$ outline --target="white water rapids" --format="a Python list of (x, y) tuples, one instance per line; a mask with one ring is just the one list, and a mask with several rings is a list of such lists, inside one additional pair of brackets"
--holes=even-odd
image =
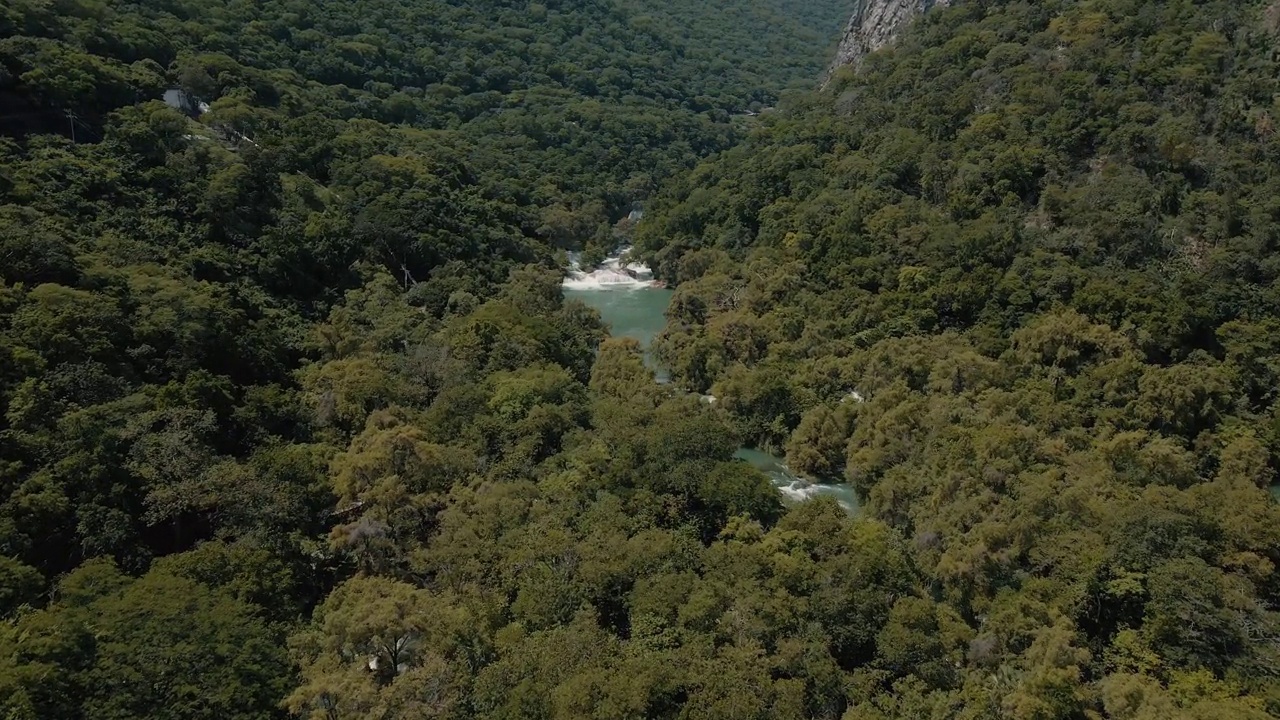
[(580, 253), (569, 253), (570, 266), (562, 284), (566, 290), (584, 291), (642, 289), (653, 287), (655, 283), (651, 269), (644, 264), (625, 262), (631, 248), (623, 248), (619, 253), (604, 260), (599, 267), (588, 271), (582, 270), (580, 262)]

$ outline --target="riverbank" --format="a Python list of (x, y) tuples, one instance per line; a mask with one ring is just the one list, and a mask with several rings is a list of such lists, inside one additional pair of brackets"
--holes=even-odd
[[(654, 370), (659, 382), (666, 382), (668, 377), (656, 362), (650, 352), (651, 343), (665, 326), (665, 312), (675, 292), (653, 278), (649, 268), (640, 264), (627, 262), (625, 250), (608, 258), (596, 269), (588, 271), (582, 269), (575, 254), (570, 255), (570, 266), (562, 286), (566, 299), (578, 299), (598, 311), (613, 336), (633, 338), (644, 347), (646, 360)], [(764, 473), (787, 502), (801, 502), (823, 496), (832, 497), (850, 513), (858, 512), (860, 501), (852, 486), (842, 483), (824, 483), (800, 476), (792, 472), (783, 458), (752, 448), (742, 448), (734, 455)]]

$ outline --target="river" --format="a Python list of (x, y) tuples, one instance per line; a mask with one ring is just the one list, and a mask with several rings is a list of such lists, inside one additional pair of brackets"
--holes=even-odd
[[(563, 291), (566, 299), (578, 299), (598, 311), (614, 336), (634, 338), (646, 348), (646, 358), (654, 367), (660, 381), (666, 381), (666, 376), (647, 353), (653, 339), (665, 326), (664, 314), (673, 294), (671, 290), (655, 287), (648, 269), (639, 265), (624, 265), (618, 257), (611, 257), (598, 269), (589, 273), (578, 270), (575, 257), (571, 256), (572, 267), (564, 282)], [(752, 448), (742, 448), (734, 455), (765, 473), (787, 502), (798, 502), (820, 496), (831, 496), (849, 512), (854, 513), (859, 509), (859, 499), (851, 486), (841, 483), (824, 483), (801, 477), (791, 471), (782, 458)]]

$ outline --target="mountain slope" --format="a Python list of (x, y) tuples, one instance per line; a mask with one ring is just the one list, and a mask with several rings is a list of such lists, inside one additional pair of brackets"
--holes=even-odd
[[(159, 97), (165, 88), (176, 84), (213, 107), (202, 121), (260, 141), (300, 135), (282, 125), (307, 114), (345, 123), (357, 118), (442, 130), (461, 153), (474, 155), (474, 168), (526, 214), (521, 229), (578, 245), (593, 238), (601, 225), (622, 217), (662, 178), (705, 154), (728, 147), (735, 134), (728, 117), (755, 102), (771, 104), (785, 84), (814, 75), (837, 24), (820, 40), (811, 15), (794, 16), (780, 8), (763, 9), (744, 2), (722, 6), (679, 4), (681, 23), (654, 20), (674, 8), (666, 3), (536, 3), (396, 1), (298, 3), (284, 0), (248, 5), (152, 1), (114, 8), (72, 1), (55, 12), (44, 4), (22, 0), (0, 9), (0, 89), (16, 108), (0, 118), (0, 129), (29, 133), (34, 127), (65, 133), (78, 123), (81, 139), (100, 139), (109, 112)], [(738, 22), (743, 17), (768, 18), (774, 45), (743, 51), (745, 33), (764, 30), (764, 21)], [(325, 181), (326, 167), (285, 166)]]
[[(822, 53), (773, 59), (823, 24), (832, 4), (567, 2), (20, 2), (0, 6), (0, 659), (0, 716), (25, 720), (263, 720), (271, 718), (663, 718), (1259, 719), (1280, 714), (1280, 514), (1268, 495), (1280, 446), (1275, 183), (1275, 12), (1259, 3), (1128, 0), (966, 1), (929, 14), (818, 95), (798, 94), (758, 120), (730, 117), (823, 64)], [(637, 232), (662, 275), (678, 284), (659, 351), (676, 382), (659, 384), (636, 342), (609, 338), (596, 312), (563, 297), (557, 249), (622, 240), (614, 221), (679, 170), (718, 153), (660, 193)], [(786, 508), (766, 477), (734, 456), (744, 442), (786, 450), (795, 469), (849, 479), (867, 499), (856, 519), (828, 498)], [(156, 99), (174, 85), (210, 104), (199, 116)]]
[[(974, 633), (958, 674), (929, 663), (945, 657), (944, 645), (889, 667), (858, 712), (906, 718), (926, 710), (964, 716), (1078, 717), (1092, 709), (1109, 717), (1254, 717), (1275, 709), (1274, 647), (1249, 629), (1276, 623), (1277, 509), (1267, 492), (1280, 456), (1275, 385), (1280, 366), (1278, 273), (1275, 12), (1267, 3), (1113, 2), (966, 2), (930, 12), (856, 71), (840, 71), (824, 93), (798, 99), (770, 118), (740, 147), (706, 162), (664, 192), (639, 228), (640, 245), (677, 289), (657, 351), (678, 383), (717, 396), (717, 405), (754, 443), (782, 450), (799, 471), (845, 477), (868, 496), (868, 511), (914, 542), (911, 554), (943, 603)], [(1061, 692), (1051, 701), (1029, 689), (1051, 678)], [(916, 622), (926, 635), (943, 625), (929, 611)], [(1027, 635), (1011, 642), (1007, 622), (1024, 622)], [(1208, 684), (1176, 701), (1193, 677)], [(1009, 676), (1002, 692), (981, 678)]]

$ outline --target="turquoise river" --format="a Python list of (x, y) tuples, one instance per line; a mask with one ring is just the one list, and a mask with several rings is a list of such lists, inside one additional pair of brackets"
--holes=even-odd
[[(647, 348), (666, 323), (664, 315), (673, 291), (651, 287), (646, 283), (620, 283), (614, 284), (577, 283), (577, 288), (567, 282), (563, 292), (567, 299), (578, 299), (599, 311), (614, 336), (634, 338)], [(766, 474), (788, 502), (801, 501), (819, 496), (832, 496), (849, 512), (856, 512), (860, 502), (853, 489), (846, 484), (821, 482), (797, 476), (789, 470), (783, 459), (755, 449), (743, 448), (737, 453), (737, 457), (751, 464)], [(660, 380), (664, 380), (662, 371), (657, 369)]]

